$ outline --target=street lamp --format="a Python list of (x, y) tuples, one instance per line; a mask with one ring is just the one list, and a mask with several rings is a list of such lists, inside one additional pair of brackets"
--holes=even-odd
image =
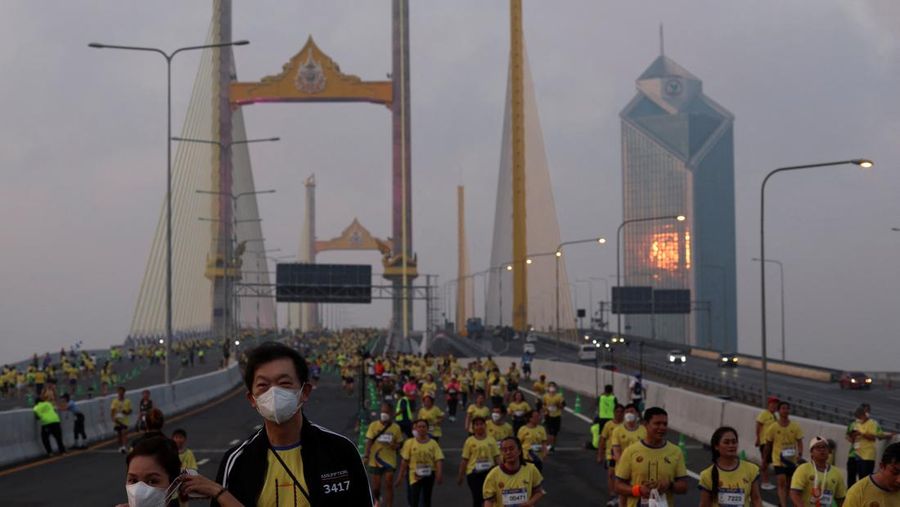
[(763, 385), (761, 402), (763, 407), (767, 405), (768, 391), (767, 358), (766, 315), (765, 274), (766, 259), (765, 254), (764, 227), (765, 195), (766, 184), (772, 176), (780, 172), (804, 169), (843, 165), (854, 165), (864, 168), (871, 168), (875, 164), (869, 159), (852, 159), (841, 161), (783, 167), (770, 171), (762, 181), (760, 192), (760, 262), (761, 326), (761, 352)]
[(557, 354), (561, 348), (560, 323), (559, 321), (560, 315), (559, 301), (560, 281), (560, 259), (563, 254), (563, 247), (570, 245), (588, 243), (596, 243), (603, 246), (607, 240), (603, 237), (596, 237), (594, 238), (582, 239), (563, 242), (559, 244), (553, 254), (555, 257), (556, 263), (555, 267), (556, 271), (555, 275), (556, 279), (556, 310), (555, 321), (557, 348)]
[[(785, 322), (785, 303), (784, 280), (784, 275), (783, 264), (781, 261), (773, 259), (766, 259), (765, 262), (777, 264), (779, 268), (780, 280), (780, 302), (781, 306), (780, 310), (781, 314), (781, 358), (784, 363), (786, 359)], [(752, 260), (756, 262), (760, 262), (760, 258), (753, 258)]]
[[(617, 231), (616, 266), (616, 285), (621, 289), (620, 261), (621, 235), (624, 226), (633, 223), (663, 220), (675, 220), (679, 222), (684, 222), (687, 218), (683, 215), (670, 215), (666, 216), (648, 217), (625, 220), (618, 226)], [(617, 308), (617, 333), (621, 338), (621, 308)]]
[(150, 47), (112, 45), (93, 42), (87, 45), (95, 49), (112, 49), (151, 52), (156, 53), (164, 57), (166, 61), (167, 91), (167, 159), (166, 172), (167, 176), (166, 195), (166, 325), (164, 381), (167, 385), (171, 383), (169, 358), (173, 333), (172, 326), (172, 197), (171, 127), (172, 121), (171, 89), (172, 87), (171, 70), (172, 59), (181, 52), (205, 49), (247, 45), (250, 41), (244, 40), (230, 42), (193, 46), (182, 47), (168, 53), (161, 49)]

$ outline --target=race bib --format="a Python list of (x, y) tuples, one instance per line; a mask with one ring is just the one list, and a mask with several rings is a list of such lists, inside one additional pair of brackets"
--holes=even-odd
[(650, 507), (668, 507), (667, 501), (667, 497), (665, 494), (661, 494), (655, 489), (653, 489), (649, 498), (642, 498), (640, 502), (641, 506)]
[(415, 470), (415, 474), (420, 477), (427, 477), (432, 475), (432, 469), (430, 465), (417, 464)]
[(456, 389), (450, 389), (449, 388), (448, 393), (452, 395), (457, 393)]
[[(832, 505), (833, 496), (833, 492), (829, 490), (825, 490), (824, 492), (818, 500), (818, 505), (826, 507)], [(809, 502), (813, 505), (817, 505), (817, 499), (814, 495), (816, 491), (813, 491), (813, 495), (810, 495)]]
[(428, 432), (431, 433), (434, 431), (435, 426), (432, 424), (428, 424)]
[(555, 405), (547, 405), (548, 411), (553, 412), (557, 411), (557, 406)]
[(856, 450), (860, 449), (862, 447), (862, 443), (859, 441), (855, 441), (853, 444), (853, 448)]
[(743, 507), (745, 504), (745, 493), (741, 490), (731, 490), (725, 489), (718, 492), (718, 505), (721, 507)]
[(790, 448), (782, 449), (781, 454), (782, 459), (785, 459), (789, 461), (793, 461), (794, 458), (797, 454), (796, 448)]
[(478, 472), (482, 472), (488, 470), (492, 467), (492, 463), (490, 461), (484, 460), (479, 460), (475, 462), (474, 470)]
[(516, 410), (518, 411), (514, 411), (514, 416), (517, 417), (521, 417), (524, 415), (524, 411), (520, 410)]
[(542, 447), (541, 444), (532, 444), (531, 447), (530, 447), (533, 452), (540, 452)]
[(515, 489), (504, 489), (501, 491), (502, 503), (503, 506), (518, 506), (528, 501), (528, 491), (524, 488), (517, 488)]
[(393, 434), (387, 433), (382, 433), (376, 440), (376, 441), (381, 443), (390, 444), (393, 442)]

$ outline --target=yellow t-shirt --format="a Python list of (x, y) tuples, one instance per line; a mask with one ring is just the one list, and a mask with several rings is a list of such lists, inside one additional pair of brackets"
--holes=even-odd
[(605, 446), (605, 459), (610, 460), (612, 459), (612, 435), (615, 429), (619, 427), (622, 423), (617, 423), (613, 420), (611, 420), (606, 422), (600, 433), (600, 437)]
[(118, 398), (114, 398), (110, 404), (110, 408), (113, 415), (114, 422), (121, 425), (128, 426), (129, 424), (129, 415), (125, 412), (131, 412), (132, 408), (131, 401), (127, 398), (120, 400)]
[[(742, 459), (733, 470), (718, 469), (718, 492), (716, 497), (712, 499), (712, 505), (719, 507), (750, 507), (752, 486), (759, 476), (759, 466)], [(712, 475), (714, 464), (701, 471), (699, 482), (699, 487), (708, 492), (713, 491)]]
[(305, 482), (301, 452), (301, 445), (298, 444), (289, 448), (276, 448), (276, 451), (268, 450), (267, 455), (267, 470), (264, 484), (257, 501), (257, 507), (286, 507), (291, 506), (306, 507), (310, 506), (305, 495), (297, 488), (290, 475), (273, 453), (277, 451), (279, 456), (300, 484), (304, 491), (308, 494), (309, 490)]
[(640, 424), (633, 430), (629, 430), (624, 423), (616, 427), (612, 432), (610, 439), (611, 442), (610, 447), (618, 447), (620, 452), (624, 452), (627, 448), (643, 439), (647, 437), (646, 427)]
[(483, 484), (482, 495), (484, 499), (490, 499), (496, 506), (513, 505), (520, 505), (530, 499), (540, 489), (543, 479), (542, 475), (532, 463), (523, 463), (517, 472), (509, 474), (500, 466), (494, 467), (488, 474)]
[(543, 404), (547, 411), (550, 417), (561, 417), (564, 400), (562, 395), (558, 393), (552, 394), (547, 393), (543, 397)]
[(506, 389), (506, 384), (505, 380), (501, 377), (498, 382), (490, 381), (488, 385), (488, 395), (491, 397), (502, 397)]
[(825, 472), (819, 472), (811, 461), (800, 465), (793, 474), (789, 488), (800, 492), (803, 505), (816, 506), (818, 500), (819, 507), (830, 507), (833, 499), (843, 499), (846, 495), (846, 485), (843, 475), (837, 467), (828, 466)]
[(497, 442), (500, 442), (502, 439), (513, 435), (513, 428), (508, 422), (504, 422), (501, 424), (495, 424), (492, 419), (486, 421), (487, 434)]
[(422, 478), (434, 474), (436, 468), (437, 462), (444, 460), (444, 454), (435, 440), (429, 439), (424, 443), (419, 442), (414, 438), (410, 438), (405, 441), (401, 451), (401, 457), (408, 463), (409, 471), (409, 483), (413, 484)]
[[(861, 437), (863, 436), (858, 436), (852, 446), (859, 459), (873, 461), (876, 459), (876, 440), (868, 440)], [(877, 437), (883, 435), (883, 431), (874, 419), (868, 419), (864, 424), (857, 421), (854, 422), (851, 429), (860, 433)]]
[(485, 389), (485, 385), (487, 376), (483, 371), (474, 371), (471, 376), (473, 384), (476, 389)]
[(763, 409), (758, 415), (756, 419), (756, 422), (761, 424), (762, 426), (760, 433), (760, 443), (761, 445), (765, 443), (765, 438), (766, 432), (771, 424), (776, 423), (776, 418), (774, 414), (767, 409)]
[(440, 438), (442, 436), (442, 432), (439, 421), (439, 418), (443, 416), (444, 412), (434, 404), (429, 410), (423, 407), (419, 409), (417, 417), (420, 419), (424, 419), (428, 424), (428, 431), (431, 436)]
[(530, 404), (524, 400), (520, 402), (513, 402), (509, 403), (508, 407), (508, 412), (515, 417), (524, 417), (524, 414), (531, 409)]
[(463, 446), (462, 453), (462, 458), (467, 460), (466, 469), (466, 475), (470, 474), (474, 472), (486, 472), (495, 465), (496, 461), (500, 454), (496, 441), (489, 436), (479, 439), (474, 436), (470, 436), (466, 440)]
[(179, 458), (181, 462), (182, 469), (189, 469), (198, 470), (198, 465), (196, 459), (191, 449), (186, 449), (179, 453)]
[(846, 497), (842, 507), (894, 507), (900, 505), (900, 492), (891, 492), (882, 488), (873, 482), (871, 475), (869, 477), (861, 479), (848, 489)]
[(369, 459), (367, 465), (371, 467), (384, 468), (392, 470), (397, 468), (397, 459), (398, 453), (395, 445), (403, 443), (403, 435), (399, 425), (391, 423), (387, 430), (383, 431), (384, 424), (379, 420), (370, 424), (366, 433), (366, 439), (374, 441), (370, 444), (369, 455)]
[(437, 387), (436, 383), (432, 382), (424, 382), (421, 386), (420, 392), (422, 396), (428, 395), (434, 398), (437, 392)]
[(794, 421), (790, 421), (787, 426), (782, 426), (780, 421), (770, 425), (766, 432), (764, 442), (772, 444), (772, 462), (774, 466), (784, 466), (784, 461), (796, 462), (798, 455), (797, 443), (803, 436), (803, 432), (800, 426)]
[(535, 392), (539, 395), (543, 395), (546, 389), (546, 384), (544, 383), (539, 380), (534, 382), (532, 387)]
[[(615, 471), (616, 478), (630, 485), (644, 485), (652, 488), (660, 480), (666, 480), (670, 482), (686, 477), (687, 473), (682, 453), (679, 447), (669, 442), (658, 448), (651, 448), (641, 441), (624, 450), (621, 459), (617, 461)], [(637, 507), (639, 499), (630, 496), (627, 500), (627, 507)], [(672, 490), (666, 493), (668, 505), (675, 505)]]
[(523, 458), (527, 461), (532, 461), (530, 451), (542, 458), (544, 457), (543, 449), (543, 445), (547, 440), (547, 435), (544, 427), (539, 425), (532, 428), (527, 425), (523, 425), (518, 431), (517, 437), (521, 442), (524, 454)]

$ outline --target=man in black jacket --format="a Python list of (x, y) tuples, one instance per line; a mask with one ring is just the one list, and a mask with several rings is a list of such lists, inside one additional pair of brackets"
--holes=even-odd
[(308, 399), (312, 390), (307, 364), (299, 353), (287, 346), (273, 342), (267, 342), (248, 352), (244, 378), (249, 402), (264, 417), (264, 426), (248, 439), (228, 451), (221, 462), (216, 479), (222, 488), (213, 495), (211, 506), (233, 505), (235, 499), (245, 506), (280, 505), (283, 499), (291, 499), (295, 506), (371, 506), (373, 502), (365, 469), (355, 445), (347, 438), (310, 422), (302, 413), (301, 407)]

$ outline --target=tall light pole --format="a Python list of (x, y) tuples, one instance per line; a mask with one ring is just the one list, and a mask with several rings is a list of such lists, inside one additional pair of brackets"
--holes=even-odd
[(171, 90), (172, 86), (171, 67), (173, 58), (181, 52), (205, 49), (247, 45), (250, 41), (244, 40), (230, 42), (202, 45), (182, 47), (168, 53), (161, 49), (152, 47), (114, 45), (92, 42), (87, 45), (95, 49), (112, 49), (149, 52), (157, 53), (165, 58), (166, 62), (167, 92), (167, 159), (166, 172), (167, 176), (166, 205), (166, 325), (164, 381), (167, 385), (171, 383), (169, 359), (173, 334), (172, 323), (172, 200), (172, 180), (171, 143), (172, 121)]
[(560, 287), (560, 260), (563, 254), (563, 247), (570, 245), (588, 243), (595, 243), (602, 245), (606, 243), (605, 237), (597, 237), (595, 238), (582, 239), (563, 242), (558, 245), (554, 253), (556, 262), (555, 265), (556, 270), (555, 277), (556, 277), (555, 302), (555, 325), (557, 348), (557, 353), (559, 353), (561, 348), (560, 321), (559, 323), (560, 315), (559, 295)]
[(767, 356), (766, 315), (765, 272), (766, 259), (765, 252), (764, 220), (765, 204), (765, 190), (768, 180), (774, 175), (781, 172), (804, 169), (843, 165), (856, 165), (863, 168), (869, 168), (873, 166), (873, 162), (867, 159), (852, 159), (841, 161), (783, 167), (770, 171), (762, 181), (760, 192), (760, 276), (761, 314), (761, 353), (763, 386), (761, 399), (761, 403), (764, 408), (767, 404), (768, 393)]
[[(675, 220), (682, 223), (687, 218), (683, 215), (668, 215), (666, 216), (648, 217), (625, 220), (618, 226), (617, 231), (616, 260), (616, 286), (621, 288), (620, 260), (621, 240), (621, 234), (624, 227), (629, 224), (641, 222), (664, 220)], [(622, 337), (621, 326), (621, 308), (617, 308), (617, 333), (620, 339)]]
[[(781, 261), (773, 259), (766, 259), (765, 262), (777, 264), (779, 268), (780, 280), (780, 290), (781, 334), (781, 358), (783, 362), (786, 360), (785, 319), (785, 302), (784, 279), (783, 263)], [(753, 258), (752, 260), (756, 262), (760, 262), (760, 258)]]

